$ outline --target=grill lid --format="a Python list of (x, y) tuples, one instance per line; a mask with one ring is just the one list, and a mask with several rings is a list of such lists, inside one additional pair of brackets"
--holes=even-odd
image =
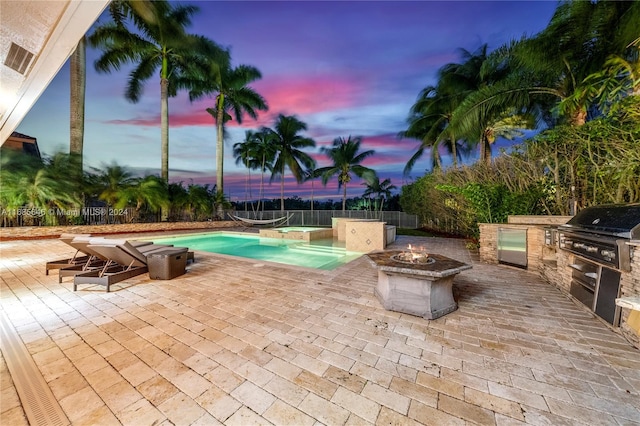
[(640, 239), (640, 203), (633, 204), (615, 204), (595, 206), (583, 209), (565, 224), (560, 228), (596, 233), (605, 234), (621, 238), (632, 239)]

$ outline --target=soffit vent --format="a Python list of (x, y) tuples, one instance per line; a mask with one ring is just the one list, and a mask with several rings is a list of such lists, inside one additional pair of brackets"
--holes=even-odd
[(34, 55), (33, 53), (16, 44), (12, 42), (6, 59), (4, 63), (6, 66), (16, 71), (21, 74), (24, 74), (28, 67)]

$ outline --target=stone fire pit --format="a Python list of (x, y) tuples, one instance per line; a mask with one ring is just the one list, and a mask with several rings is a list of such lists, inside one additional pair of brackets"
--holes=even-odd
[(452, 287), (454, 277), (459, 273), (473, 266), (436, 254), (421, 254), (411, 256), (411, 252), (397, 250), (372, 253), (367, 255), (370, 261), (378, 270), (378, 283), (374, 293), (387, 310), (395, 311), (423, 317), (427, 319), (436, 319), (457, 309), (457, 304), (453, 298)]

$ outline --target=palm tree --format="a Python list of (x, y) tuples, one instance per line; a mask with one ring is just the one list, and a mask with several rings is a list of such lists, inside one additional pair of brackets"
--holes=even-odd
[(376, 152), (372, 150), (363, 151), (358, 153), (362, 140), (359, 136), (352, 139), (350, 135), (346, 140), (341, 137), (334, 139), (332, 148), (323, 147), (320, 151), (326, 154), (334, 165), (317, 169), (316, 171), (322, 178), (323, 184), (326, 185), (329, 179), (334, 175), (338, 175), (338, 188), (343, 187), (343, 194), (342, 211), (346, 211), (347, 184), (352, 180), (351, 173), (359, 177), (368, 177), (372, 176), (376, 173), (371, 169), (359, 164)]
[(28, 155), (21, 151), (3, 150), (0, 160), (0, 183), (0, 206), (8, 212), (13, 217), (17, 209), (23, 206), (26, 201), (24, 189), (22, 185), (24, 178), (35, 175), (38, 171), (44, 167), (42, 160), (34, 156)]
[(128, 200), (130, 187), (133, 186), (136, 180), (128, 170), (116, 164), (113, 164), (103, 169), (96, 179), (96, 183), (98, 186), (98, 199), (103, 201), (110, 207), (123, 206), (122, 200)]
[(375, 202), (374, 210), (378, 209), (377, 208), (378, 201), (380, 201), (379, 206), (379, 211), (382, 212), (385, 199), (388, 199), (392, 197), (392, 190), (398, 189), (394, 184), (393, 186), (389, 178), (385, 179), (381, 182), (378, 176), (374, 175), (375, 176), (370, 177), (362, 184), (367, 187), (362, 197), (368, 197), (375, 196), (376, 204)]
[(190, 195), (188, 190), (183, 185), (181, 181), (177, 183), (169, 183), (167, 186), (167, 193), (170, 209), (169, 207), (168, 218), (171, 220), (184, 220), (185, 212), (187, 212), (190, 220), (191, 213), (190, 202)]
[(256, 159), (259, 164), (258, 167), (261, 173), (259, 198), (257, 207), (257, 211), (261, 211), (261, 207), (264, 208), (264, 204), (263, 200), (264, 196), (264, 173), (267, 171), (273, 173), (273, 165), (277, 151), (276, 140), (275, 134), (269, 128), (260, 128), (262, 129), (253, 135), (256, 142), (255, 151), (255, 155)]
[(306, 124), (301, 121), (295, 116), (287, 116), (280, 114), (277, 118), (273, 129), (263, 129), (266, 138), (271, 140), (274, 145), (276, 153), (276, 157), (273, 166), (271, 180), (275, 179), (277, 176), (281, 176), (281, 211), (284, 211), (284, 179), (285, 169), (287, 166), (298, 183), (304, 182), (304, 170), (315, 167), (315, 161), (308, 154), (301, 150), (302, 148), (315, 147), (315, 140), (302, 136), (298, 133), (307, 129)]
[[(490, 149), (487, 140), (481, 138), (486, 134), (484, 129), (463, 133), (450, 124), (456, 111), (467, 96), (480, 88), (505, 77), (506, 71), (502, 66), (489, 69), (486, 65), (488, 47), (485, 43), (473, 53), (465, 49), (459, 49), (463, 61), (459, 63), (449, 63), (440, 68), (438, 72), (438, 82), (436, 86), (427, 86), (421, 93), (417, 101), (412, 107), (409, 119), (409, 128), (400, 134), (401, 137), (410, 137), (419, 139), (422, 143), (407, 164), (404, 171), (405, 175), (409, 173), (418, 159), (422, 156), (425, 149), (430, 148), (432, 156), (432, 168), (442, 168), (440, 155), (438, 151), (440, 147), (444, 147), (451, 153), (453, 168), (457, 168), (457, 163), (462, 154), (467, 152), (469, 146), (480, 145), (482, 160), (490, 159)], [(466, 142), (466, 146), (459, 147), (460, 142)]]
[(214, 190), (210, 189), (208, 184), (204, 185), (198, 185), (192, 184), (188, 186), (188, 201), (190, 209), (189, 210), (193, 212), (195, 216), (195, 220), (202, 220), (203, 217), (211, 217), (213, 212)]
[(24, 207), (36, 209), (48, 224), (57, 224), (60, 216), (55, 212), (49, 215), (49, 209), (71, 210), (81, 206), (79, 195), (82, 189), (80, 185), (82, 180), (74, 179), (78, 172), (76, 157), (65, 153), (58, 153), (44, 161), (22, 153), (3, 153), (0, 174), (0, 205), (11, 213), (16, 212), (19, 208)]
[(585, 78), (584, 82), (586, 86), (592, 89), (591, 96), (592, 100), (597, 102), (599, 109), (606, 113), (610, 107), (628, 96), (640, 96), (640, 37), (635, 40), (629, 46), (631, 53), (627, 59), (619, 55), (612, 55), (605, 61), (603, 69), (590, 75)]
[(216, 189), (215, 193), (212, 195), (213, 209), (216, 213), (216, 217), (221, 220), (223, 220), (225, 215), (224, 212), (225, 210), (230, 208), (231, 204), (226, 197), (223, 192)]
[[(161, 150), (162, 154), (161, 177), (168, 183), (169, 116), (168, 111), (168, 97), (176, 95), (178, 89), (185, 88), (198, 77), (202, 78), (205, 65), (210, 68), (213, 61), (223, 62), (228, 60), (228, 53), (211, 41), (203, 37), (187, 34), (184, 29), (191, 23), (191, 17), (198, 9), (193, 6), (180, 5), (172, 6), (168, 1), (155, 1), (149, 3), (142, 14), (139, 8), (131, 6), (136, 2), (114, 2), (111, 11), (113, 21), (97, 28), (89, 38), (90, 45), (103, 48), (103, 54), (95, 63), (95, 67), (98, 72), (109, 72), (120, 69), (124, 64), (131, 63), (136, 64), (129, 76), (125, 97), (132, 102), (138, 102), (143, 92), (143, 82), (153, 76), (159, 69), (161, 93)], [(132, 22), (136, 30), (130, 31), (127, 27), (127, 18)]]
[(597, 88), (585, 77), (602, 70), (607, 57), (613, 54), (628, 57), (634, 40), (638, 37), (637, 23), (640, 18), (640, 2), (564, 2), (559, 5), (547, 28), (535, 37), (512, 42), (500, 48), (489, 56), (486, 65), (493, 67), (504, 67), (509, 71), (503, 80), (481, 88), (467, 97), (455, 113), (451, 125), (464, 133), (480, 128), (485, 123), (508, 112), (517, 113), (537, 105), (540, 110), (554, 109), (555, 115), (543, 117), (550, 127), (556, 125), (560, 119), (573, 126), (580, 126), (586, 122), (589, 108)]
[(459, 148), (459, 143), (452, 134), (448, 133), (448, 126), (451, 115), (456, 106), (456, 98), (453, 93), (448, 93), (442, 85), (437, 86), (428, 86), (421, 91), (418, 99), (411, 109), (407, 130), (400, 132), (399, 136), (417, 139), (422, 141), (417, 150), (407, 163), (403, 174), (408, 175), (419, 158), (423, 155), (425, 150), (429, 149), (431, 153), (432, 168), (442, 169), (442, 161), (439, 149), (442, 147), (451, 153), (454, 169), (464, 150)]
[(152, 212), (156, 212), (164, 208), (168, 208), (169, 203), (167, 183), (159, 176), (149, 175), (143, 178), (134, 179), (130, 185), (125, 187), (114, 205), (115, 209), (121, 209), (135, 204), (135, 217), (138, 217), (143, 207), (145, 207)]
[(258, 143), (255, 138), (255, 132), (248, 129), (245, 133), (245, 141), (234, 144), (233, 149), (233, 154), (236, 160), (236, 164), (243, 164), (247, 169), (247, 178), (245, 184), (245, 210), (247, 210), (247, 193), (249, 199), (252, 199), (251, 192), (251, 169), (255, 169), (259, 167), (259, 161), (256, 157), (256, 151)]
[(264, 111), (268, 109), (266, 102), (263, 97), (247, 85), (261, 78), (261, 73), (257, 68), (243, 64), (233, 69), (228, 63), (224, 67), (213, 66), (211, 74), (204, 77), (190, 92), (190, 99), (194, 100), (206, 95), (215, 94), (215, 107), (205, 109), (215, 120), (217, 132), (216, 157), (216, 183), (218, 191), (223, 192), (224, 166), (224, 126), (226, 122), (232, 119), (232, 112), (238, 124), (242, 123), (243, 115), (246, 114), (257, 120), (257, 111)]
[(529, 114), (524, 114), (514, 109), (505, 111), (499, 110), (487, 115), (471, 129), (464, 129), (456, 127), (456, 115), (468, 97), (484, 88), (505, 80), (509, 75), (510, 69), (505, 63), (490, 61), (487, 43), (482, 46), (472, 53), (464, 49), (459, 49), (463, 60), (461, 63), (451, 63), (444, 66), (439, 73), (440, 79), (437, 87), (444, 87), (444, 91), (453, 101), (449, 103), (450, 109), (447, 115), (446, 135), (455, 135), (466, 141), (468, 146), (480, 146), (480, 161), (491, 163), (491, 146), (499, 136), (509, 139), (522, 135), (521, 128), (535, 128), (535, 122)]
[(314, 183), (315, 179), (319, 177), (321, 175), (318, 173), (316, 168), (310, 168), (305, 171), (305, 175), (304, 180), (306, 181), (310, 181), (311, 183), (310, 209), (312, 213), (314, 209)]

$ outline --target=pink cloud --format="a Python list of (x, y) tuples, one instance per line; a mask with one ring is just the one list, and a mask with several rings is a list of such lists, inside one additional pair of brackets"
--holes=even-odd
[(402, 140), (398, 138), (396, 134), (383, 134), (371, 136), (363, 137), (363, 141), (361, 145), (365, 149), (372, 149), (376, 150), (385, 149), (398, 149), (398, 147), (403, 145), (407, 146), (407, 140)]
[[(265, 112), (259, 112), (257, 121), (245, 116), (241, 124), (234, 119), (227, 123), (228, 127), (254, 128), (262, 126), (271, 126), (279, 113), (302, 115), (349, 107), (357, 104), (362, 80), (348, 77), (331, 75), (311, 76), (280, 76), (258, 81), (254, 86), (255, 90), (263, 96), (267, 102), (269, 110)], [(180, 106), (179, 111), (173, 112), (170, 105), (170, 116), (169, 121), (171, 127), (197, 126), (213, 126), (215, 122), (212, 116), (205, 111), (213, 103), (212, 99), (204, 99), (189, 104)], [(131, 118), (105, 121), (109, 124), (149, 127), (158, 127), (160, 123), (160, 114), (156, 114), (152, 116)]]
[(309, 114), (356, 105), (357, 95), (361, 81), (346, 76), (328, 75), (312, 76), (308, 75), (294, 76), (290, 75), (266, 78), (256, 83), (255, 88), (268, 102), (270, 112), (290, 114)]
[[(213, 127), (215, 123), (212, 117), (206, 112), (204, 108), (190, 108), (186, 111), (178, 113), (170, 113), (169, 120), (170, 127), (201, 126), (208, 126)], [(119, 119), (106, 121), (107, 124), (124, 125), (147, 127), (159, 127), (161, 123), (160, 116), (159, 114), (148, 117), (139, 117), (128, 119)]]

